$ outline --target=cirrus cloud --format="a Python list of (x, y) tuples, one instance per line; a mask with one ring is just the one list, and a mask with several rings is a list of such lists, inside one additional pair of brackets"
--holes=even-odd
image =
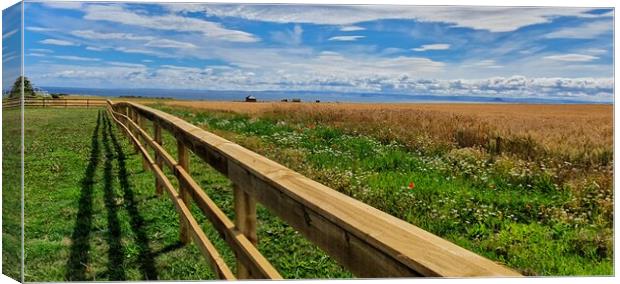
[(70, 41), (65, 40), (53, 39), (45, 39), (38, 42), (49, 45), (66, 46), (76, 46), (79, 45), (75, 43)]
[(355, 41), (359, 39), (365, 38), (365, 36), (355, 35), (351, 35), (353, 36), (335, 36), (328, 39), (330, 41)]
[(85, 13), (84, 19), (88, 20), (105, 21), (141, 27), (150, 29), (165, 30), (181, 32), (191, 32), (200, 33), (212, 39), (235, 42), (244, 42), (248, 43), (260, 41), (257, 37), (252, 34), (243, 31), (227, 29), (220, 24), (213, 22), (196, 18), (185, 17), (171, 14), (161, 15), (148, 15), (128, 10), (119, 5), (88, 5), (82, 9)]
[(438, 50), (447, 50), (449, 49), (451, 45), (450, 44), (446, 44), (443, 43), (439, 44), (426, 44), (421, 46), (421, 47), (411, 49), (414, 51), (419, 51)]
[(513, 31), (526, 26), (551, 22), (553, 18), (564, 16), (571, 16), (587, 18), (611, 17), (609, 13), (601, 15), (588, 13), (592, 8), (570, 8), (550, 7), (546, 8), (534, 7), (487, 7), (465, 6), (456, 8), (451, 6), (427, 6), (422, 9), (412, 6), (386, 5), (356, 6), (317, 5), (307, 6), (300, 10), (296, 6), (282, 5), (240, 5), (171, 4), (166, 6), (170, 11), (181, 12), (203, 12), (210, 16), (229, 17), (234, 17), (258, 21), (263, 21), (283, 23), (305, 23), (335, 25), (347, 25), (384, 19), (409, 19), (426, 22), (437, 22), (448, 23), (455, 27), (465, 27), (475, 29), (487, 30), (493, 32), (506, 32)]
[(553, 55), (542, 57), (545, 59), (558, 61), (573, 62), (585, 62), (592, 61), (598, 59), (599, 59), (599, 57), (590, 55), (578, 54), (562, 54), (560, 55)]

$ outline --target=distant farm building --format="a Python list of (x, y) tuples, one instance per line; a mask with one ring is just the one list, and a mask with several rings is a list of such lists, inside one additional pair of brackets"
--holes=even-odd
[(245, 97), (245, 102), (256, 102), (257, 100), (255, 96), (250, 95)]

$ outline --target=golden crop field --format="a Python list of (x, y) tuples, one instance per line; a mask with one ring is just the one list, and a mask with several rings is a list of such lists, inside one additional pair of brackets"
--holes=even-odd
[[(204, 109), (232, 111), (252, 115), (271, 115), (282, 116), (299, 121), (313, 121), (341, 127), (368, 134), (379, 134), (389, 139), (397, 139), (406, 144), (431, 147), (440, 144), (456, 142), (461, 146), (481, 146), (494, 142), (497, 136), (508, 140), (502, 150), (527, 155), (537, 155), (543, 152), (564, 156), (564, 159), (584, 162), (611, 158), (613, 143), (613, 105), (537, 105), (515, 104), (408, 104), (322, 103), (300, 103), (260, 102), (256, 103), (208, 101), (168, 101), (167, 105)], [(420, 141), (426, 137), (429, 141)]]

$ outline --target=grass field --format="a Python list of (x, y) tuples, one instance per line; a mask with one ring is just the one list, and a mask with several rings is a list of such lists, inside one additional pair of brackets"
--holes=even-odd
[(21, 190), (20, 186), (21, 172), (21, 116), (19, 110), (3, 110), (2, 115), (3, 130), (2, 137), (2, 273), (16, 280), (21, 280), (21, 225)]
[[(154, 193), (154, 176), (149, 172), (143, 171), (140, 158), (117, 129), (104, 114), (92, 109), (27, 109), (26, 114), (26, 137), (25, 186), (26, 204), (25, 229), (26, 281), (103, 280), (142, 280), (146, 279), (175, 280), (213, 279), (213, 274), (195, 245), (181, 246), (178, 242), (178, 216), (171, 201), (166, 197), (157, 197)], [(260, 227), (259, 232), (260, 243), (259, 248), (285, 278), (339, 278), (352, 276), (322, 252), (295, 233), (291, 228), (268, 214), (265, 209), (259, 208)], [(192, 174), (199, 183), (232, 219), (233, 214), (231, 185), (227, 179), (208, 167), (192, 166)], [(235, 267), (234, 256), (217, 234), (206, 222), (197, 208), (193, 208), (194, 213), (231, 268)], [(164, 135), (165, 145), (174, 145), (172, 137)], [(192, 157), (191, 165), (200, 165), (199, 161)], [(177, 147), (167, 147), (173, 155)]]
[[(270, 105), (229, 103), (240, 112), (194, 108), (159, 104), (155, 106), (264, 155), (335, 189), (443, 237), (473, 251), (514, 268), (527, 275), (609, 275), (613, 273), (613, 210), (612, 164), (576, 143), (561, 146), (596, 158), (562, 155), (547, 147), (536, 148), (544, 142), (532, 134), (520, 151), (511, 151), (522, 132), (500, 132), (510, 125), (519, 125), (520, 110), (507, 107), (482, 115), (467, 112), (465, 105), (444, 111), (438, 109), (416, 110), (409, 105), (404, 109), (385, 109), (361, 105), (348, 106), (344, 111), (341, 105)], [(213, 275), (195, 245), (181, 246), (178, 242), (178, 217), (170, 200), (154, 195), (152, 173), (143, 171), (140, 158), (117, 129), (104, 114), (92, 109), (29, 109), (26, 113), (26, 229), (26, 281), (178, 279), (211, 279)], [(259, 249), (285, 278), (348, 278), (352, 276), (317, 248), (303, 239), (291, 228), (259, 207)], [(534, 110), (527, 115), (562, 118), (542, 125), (557, 125), (553, 136), (563, 131), (581, 137), (585, 130), (605, 138), (612, 129), (608, 106), (587, 106), (583, 109), (565, 110), (553, 105), (552, 111)], [(192, 155), (190, 165), (193, 177), (229, 217), (233, 218), (231, 185), (227, 179)], [(440, 130), (436, 128), (466, 121), (468, 129), (491, 129), (494, 134), (501, 133), (502, 149), (494, 149), (492, 135), (485, 142), (460, 130), (461, 124)], [(197, 210), (193, 208), (194, 214), (233, 270), (235, 266), (233, 255)], [(172, 136), (164, 135), (164, 144), (169, 154), (177, 154)], [(527, 156), (527, 147), (545, 150), (544, 155)], [(599, 146), (612, 152), (611, 146), (599, 141)], [(437, 133), (424, 138), (419, 133)], [(586, 122), (598, 124), (588, 128)], [(482, 109), (493, 106), (473, 106)]]
[(158, 107), (269, 157), (333, 188), (490, 258), (504, 263), (528, 275), (608, 275), (613, 273), (613, 262), (612, 109), (609, 105), (564, 106), (486, 105), (402, 105), (249, 103), (193, 102), (190, 107), (184, 102), (171, 102)]

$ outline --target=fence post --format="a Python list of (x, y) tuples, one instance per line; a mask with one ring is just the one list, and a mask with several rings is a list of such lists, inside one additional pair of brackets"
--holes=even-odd
[[(154, 138), (155, 142), (161, 146), (163, 146), (162, 138), (161, 127), (155, 118), (153, 121), (154, 133)], [(157, 166), (161, 169), (163, 169), (163, 161), (159, 152), (155, 150), (155, 159)], [(156, 193), (158, 196), (162, 195), (163, 191), (163, 186), (160, 181), (160, 180), (156, 178)]]
[(87, 104), (87, 108), (89, 108), (89, 99), (86, 100)]
[[(233, 183), (234, 195), (235, 225), (240, 232), (245, 235), (255, 247), (258, 243), (257, 232), (256, 200), (249, 195), (236, 184)], [(255, 278), (255, 276), (251, 275), (249, 270), (240, 262), (237, 256), (237, 279), (244, 279)]]
[(124, 107), (125, 118), (124, 120), (126, 126), (129, 123), (128, 120), (130, 114), (129, 107), (127, 106)]
[[(189, 173), (189, 154), (188, 149), (181, 140), (177, 139), (178, 165), (184, 169)], [(181, 243), (186, 244), (190, 242), (191, 233), (189, 225), (187, 221), (184, 217), (180, 216), (180, 239)], [(179, 194), (182, 201), (190, 208), (189, 200), (190, 202), (189, 190), (182, 184), (180, 184), (179, 189)]]
[(65, 97), (65, 107), (66, 109), (68, 105), (67, 100)]
[[(128, 109), (129, 113), (129, 117), (128, 115), (129, 120), (135, 122), (136, 120), (136, 113), (134, 109), (130, 107)], [(136, 136), (136, 132), (132, 124), (128, 120), (127, 126), (129, 129), (132, 135)], [(138, 144), (134, 144), (134, 151), (137, 153), (139, 153), (139, 148)]]
[[(135, 119), (135, 121), (137, 125), (140, 129), (144, 130), (144, 119), (139, 113), (134, 111)], [(141, 146), (146, 147), (146, 139), (142, 138), (138, 129), (136, 129), (135, 133), (135, 137), (136, 137), (138, 142)], [(142, 160), (143, 170), (147, 172), (150, 168), (147, 160), (144, 156)]]
[[(128, 106), (124, 106), (123, 111), (124, 111), (125, 117), (123, 119), (124, 123), (129, 129), (130, 132), (131, 130), (131, 128), (129, 126), (130, 114), (130, 110)], [(126, 133), (127, 138), (129, 139), (129, 133)]]

